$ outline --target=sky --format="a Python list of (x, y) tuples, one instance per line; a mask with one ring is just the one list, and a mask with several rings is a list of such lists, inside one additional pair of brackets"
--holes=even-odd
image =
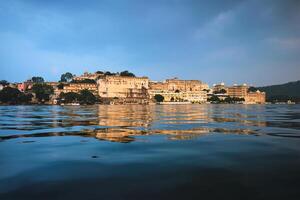
[(257, 86), (262, 86), (300, 80), (300, 0), (294, 0), (150, 0), (48, 0), (14, 0), (10, 1), (0, 0), (0, 78), (13, 82), (21, 82), (33, 76), (41, 76), (50, 81), (57, 81), (62, 73), (69, 72), (79, 75), (86, 71), (93, 72), (98, 70), (114, 72), (128, 70), (139, 76), (147, 76), (152, 80), (160, 81), (169, 78), (192, 79), (201, 80), (210, 84), (224, 82), (229, 85), (236, 83), (246, 83)]

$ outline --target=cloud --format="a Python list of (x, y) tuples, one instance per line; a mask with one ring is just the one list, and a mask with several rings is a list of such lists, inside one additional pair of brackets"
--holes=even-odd
[(219, 37), (223, 36), (223, 32), (226, 28), (228, 26), (233, 22), (234, 18), (234, 14), (232, 10), (228, 10), (230, 11), (222, 12), (220, 13), (211, 20), (206, 23), (201, 27), (197, 29), (196, 29), (194, 37), (197, 39), (203, 39)]
[(285, 38), (271, 37), (273, 38), (269, 38), (265, 40), (270, 44), (279, 48), (282, 48), (291, 50), (300, 49), (300, 37), (296, 38)]

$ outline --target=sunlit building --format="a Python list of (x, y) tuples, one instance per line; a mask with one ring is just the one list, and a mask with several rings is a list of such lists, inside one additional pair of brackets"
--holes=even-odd
[(202, 82), (198, 80), (181, 80), (177, 78), (173, 78), (175, 79), (168, 79), (162, 82), (150, 82), (149, 85), (149, 91), (150, 99), (154, 99), (155, 95), (161, 95), (164, 97), (164, 101), (169, 102), (187, 102), (202, 103), (207, 101), (207, 91), (209, 88), (207, 84)]
[(235, 85), (228, 87), (227, 88), (227, 95), (231, 97), (244, 98), (247, 96), (249, 87), (247, 84), (240, 85), (236, 85), (235, 83)]
[(218, 84), (214, 84), (213, 86), (212, 91), (214, 93), (220, 93), (220, 91), (226, 91), (227, 93), (227, 87), (226, 87), (224, 82)]
[(94, 95), (98, 95), (98, 88), (96, 83), (64, 83), (62, 89), (57, 88), (56, 87), (55, 92), (58, 96), (61, 92), (66, 93), (71, 92), (78, 93), (82, 90), (88, 90), (94, 94)]
[(102, 77), (97, 80), (98, 88), (98, 93), (100, 97), (105, 98), (125, 99), (134, 102), (141, 102), (147, 99), (148, 99), (148, 95), (149, 81), (148, 77), (137, 77), (123, 76), (115, 75), (109, 76), (111, 75), (107, 75)]
[(88, 79), (94, 80), (99, 79), (97, 78), (104, 75), (102, 74), (96, 73), (92, 73), (84, 72), (84, 74), (79, 76), (75, 76), (71, 79), (75, 81), (80, 81)]
[(264, 104), (266, 101), (266, 93), (264, 92), (260, 92), (259, 90), (255, 92), (249, 92), (245, 98), (245, 103), (248, 104)]

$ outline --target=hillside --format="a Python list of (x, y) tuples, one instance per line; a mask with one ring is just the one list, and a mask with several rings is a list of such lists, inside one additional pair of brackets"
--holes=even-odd
[(299, 81), (291, 82), (283, 84), (278, 85), (274, 85), (262, 87), (258, 87), (259, 90), (266, 92), (268, 101), (273, 101), (277, 100), (280, 101), (285, 101), (290, 100), (300, 102), (300, 79)]

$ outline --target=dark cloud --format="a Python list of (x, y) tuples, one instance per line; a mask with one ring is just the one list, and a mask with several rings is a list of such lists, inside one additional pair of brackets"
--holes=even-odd
[[(154, 79), (162, 79), (171, 76), (202, 79), (211, 83), (218, 81), (235, 82), (249, 82), (261, 85), (298, 79), (299, 70), (300, 38), (300, 2), (296, 0), (228, 0), (224, 1), (216, 0), (207, 1), (201, 0), (163, 0), (143, 1), (139, 0), (123, 1), (82, 1), (60, 0), (43, 1), (35, 0), (1, 1), (0, 6), (0, 55), (6, 58), (1, 60), (1, 79), (22, 80), (37, 72), (49, 79), (57, 78), (58, 74), (68, 70), (78, 74), (85, 70), (96, 71), (100, 66), (105, 69), (116, 70), (129, 69), (143, 75), (148, 75)], [(26, 73), (15, 74), (5, 73), (12, 69), (16, 70), (26, 66)], [(271, 79), (265, 79), (260, 74), (266, 70), (270, 72)], [(279, 76), (283, 71), (287, 74), (283, 77)]]

